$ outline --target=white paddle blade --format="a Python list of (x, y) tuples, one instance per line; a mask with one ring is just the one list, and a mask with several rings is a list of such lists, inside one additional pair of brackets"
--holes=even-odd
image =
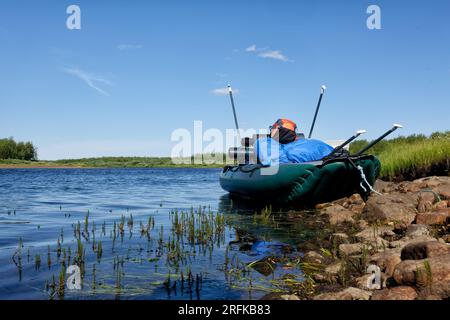
[(393, 124), (394, 128), (402, 128), (404, 127), (400, 124)]
[(323, 94), (327, 88), (325, 85), (322, 85), (321, 88), (321, 94)]

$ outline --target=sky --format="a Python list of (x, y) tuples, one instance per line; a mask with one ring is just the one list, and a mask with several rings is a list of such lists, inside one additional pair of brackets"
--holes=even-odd
[[(366, 139), (376, 138), (397, 122), (405, 127), (391, 136), (419, 133), (429, 134), (439, 130), (449, 130), (450, 80), (450, 1), (361, 1), (357, 0), (301, 1), (249, 0), (166, 0), (156, 1), (72, 0), (1, 0), (0, 5), (0, 137), (10, 137), (22, 141), (32, 141), (38, 148), (39, 158), (44, 160), (104, 156), (168, 156), (174, 144), (170, 134), (179, 127), (193, 131), (194, 120), (203, 120), (203, 128), (225, 129), (235, 127), (230, 102), (223, 89), (230, 83), (236, 91), (235, 100), (240, 127), (246, 128), (266, 128), (281, 116), (294, 120), (303, 132), (308, 133), (322, 83), (327, 86), (314, 131), (314, 139), (346, 139), (358, 129), (367, 129)], [(65, 24), (70, 15), (65, 11), (69, 5), (78, 5), (81, 10), (81, 30), (69, 30)], [(381, 11), (381, 30), (367, 29), (368, 5), (378, 5)]]

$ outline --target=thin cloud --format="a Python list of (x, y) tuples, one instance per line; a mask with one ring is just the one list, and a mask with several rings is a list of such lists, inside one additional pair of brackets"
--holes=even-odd
[[(224, 96), (229, 94), (228, 87), (224, 87), (226, 88), (217, 88), (210, 91), (213, 94), (217, 96)], [(238, 94), (239, 92), (239, 90), (233, 88), (233, 94)]]
[(246, 52), (253, 53), (262, 58), (267, 58), (277, 60), (284, 62), (292, 62), (292, 60), (291, 60), (279, 50), (271, 50), (267, 47), (263, 48), (258, 48), (255, 43), (245, 49)]
[(279, 50), (268, 50), (270, 51), (265, 51), (258, 54), (259, 57), (273, 59), (285, 62), (291, 61)]
[(143, 48), (143, 46), (139, 44), (121, 44), (117, 46), (117, 49), (122, 51), (129, 50), (137, 50)]
[(80, 69), (76, 68), (64, 68), (63, 71), (68, 74), (72, 75), (80, 79), (86, 83), (87, 85), (101, 94), (106, 96), (110, 95), (105, 91), (96, 85), (96, 83), (101, 83), (106, 85), (111, 86), (112, 84), (109, 80), (96, 76)]
[(255, 44), (254, 44), (250, 46), (245, 49), (246, 52), (255, 52), (257, 49)]

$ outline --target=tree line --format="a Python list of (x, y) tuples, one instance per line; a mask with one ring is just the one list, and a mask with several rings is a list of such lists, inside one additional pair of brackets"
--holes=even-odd
[(10, 138), (0, 139), (0, 159), (15, 159), (22, 160), (33, 161), (37, 160), (37, 148), (30, 142), (16, 142), (11, 136)]

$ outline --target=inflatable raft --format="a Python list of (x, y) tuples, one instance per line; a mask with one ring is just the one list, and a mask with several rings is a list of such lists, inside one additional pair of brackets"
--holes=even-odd
[[(364, 196), (369, 190), (367, 183), (373, 186), (379, 174), (381, 166), (380, 161), (373, 155), (363, 155), (357, 157), (337, 158), (329, 160), (304, 163), (293, 163), (281, 164), (277, 167), (266, 167), (255, 164), (228, 166), (224, 168), (220, 178), (221, 187), (233, 195), (249, 199), (280, 204), (299, 205), (310, 205), (335, 200), (358, 192)], [(367, 182), (364, 182), (358, 167), (362, 169)]]

